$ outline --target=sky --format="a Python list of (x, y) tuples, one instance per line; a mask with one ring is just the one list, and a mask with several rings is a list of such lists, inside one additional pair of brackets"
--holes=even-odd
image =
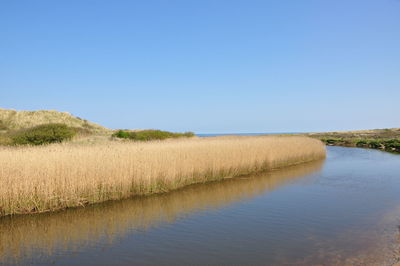
[(176, 131), (193, 131), (197, 133), (296, 132), (311, 132), (400, 127), (400, 0), (241, 0), (173, 0), (111, 1), (91, 0), (37, 1), (5, 0), (0, 2), (0, 107), (21, 110), (54, 110), (65, 111), (111, 128), (145, 129), (149, 128)]

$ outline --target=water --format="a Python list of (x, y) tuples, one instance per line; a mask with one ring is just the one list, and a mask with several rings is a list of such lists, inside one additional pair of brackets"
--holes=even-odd
[(327, 160), (292, 167), (258, 175), (199, 185), (194, 185), (171, 193), (108, 203), (54, 213), (0, 219), (0, 264), (63, 265), (207, 265), (390, 265), (397, 256), (400, 219), (400, 156), (375, 150), (335, 147), (329, 147)]

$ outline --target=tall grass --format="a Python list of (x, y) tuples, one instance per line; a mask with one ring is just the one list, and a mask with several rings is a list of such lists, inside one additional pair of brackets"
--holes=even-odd
[(222, 137), (166, 140), (165, 141), (120, 143), (107, 143), (92, 145), (57, 144), (37, 147), (0, 147), (0, 215), (48, 211), (139, 195), (164, 192), (191, 184), (248, 174), (319, 159), (325, 157), (325, 147), (319, 140), (303, 137), (251, 136)]

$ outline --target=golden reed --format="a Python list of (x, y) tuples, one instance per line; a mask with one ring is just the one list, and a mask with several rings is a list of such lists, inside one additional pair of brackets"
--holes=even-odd
[(93, 203), (125, 198), (133, 196), (164, 192), (191, 184), (223, 179), (292, 165), (324, 158), (326, 153), (324, 144), (318, 140), (305, 137), (273, 136), (229, 136), (223, 137), (181, 139), (149, 142), (114, 142), (86, 145), (60, 144), (36, 147), (0, 147), (0, 216), (14, 214), (51, 211), (71, 207), (82, 206)]

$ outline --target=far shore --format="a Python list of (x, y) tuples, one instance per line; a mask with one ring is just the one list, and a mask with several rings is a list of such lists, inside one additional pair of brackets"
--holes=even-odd
[(361, 130), (353, 131), (326, 132), (318, 133), (310, 133), (294, 134), (299, 135), (306, 136), (318, 139), (322, 141), (329, 146), (335, 146), (356, 147), (378, 149), (384, 151), (395, 153), (400, 153), (400, 128), (392, 128), (388, 129)]

